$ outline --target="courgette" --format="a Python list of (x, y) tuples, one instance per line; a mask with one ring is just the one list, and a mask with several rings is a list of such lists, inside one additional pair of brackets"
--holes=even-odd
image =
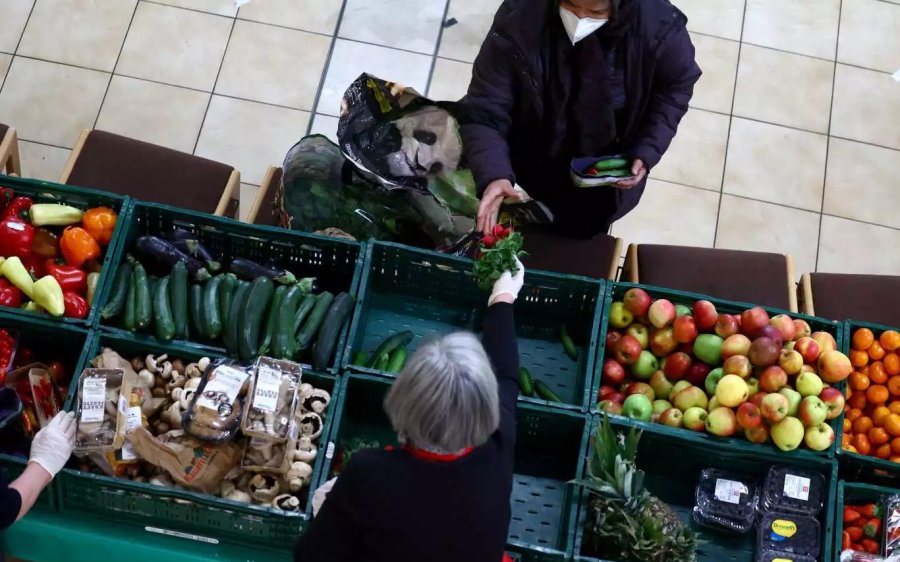
[(367, 364), (367, 359), (368, 357), (366, 353), (362, 351), (354, 353), (351, 364), (354, 365), (362, 366)]
[(312, 358), (312, 366), (317, 369), (326, 369), (329, 365), (335, 352), (342, 327), (352, 311), (355, 299), (348, 293), (342, 292), (334, 298), (333, 302), (318, 332)]
[(123, 327), (130, 332), (136, 331), (135, 302), (135, 287), (132, 276), (131, 274), (127, 285), (126, 300), (123, 313)]
[(385, 353), (378, 356), (378, 357), (373, 366), (374, 369), (381, 371), (385, 371), (388, 366), (390, 358), (389, 354)]
[(239, 323), (238, 340), (238, 348), (239, 356), (242, 361), (248, 361), (257, 356), (259, 347), (262, 322), (267, 311), (274, 292), (274, 283), (269, 277), (259, 277), (251, 282), (242, 306)]
[[(273, 351), (272, 342), (276, 328), (276, 325), (288, 286), (278, 286), (275, 290), (266, 314), (261, 340), (258, 347), (258, 352), (260, 356), (270, 355), (270, 351)], [(276, 356), (272, 352), (271, 356)]]
[(539, 380), (533, 380), (534, 390), (538, 397), (547, 401), (561, 403), (562, 401), (550, 388), (550, 387), (543, 382)]
[(296, 340), (298, 351), (304, 351), (309, 348), (314, 338), (325, 319), (325, 317), (334, 299), (334, 295), (326, 290), (317, 296), (315, 304), (300, 332)]
[(151, 296), (149, 282), (146, 271), (140, 263), (135, 263), (133, 273), (133, 280), (135, 295), (134, 299), (135, 319), (135, 328), (141, 330), (150, 327), (152, 312)]
[(405, 348), (399, 347), (390, 354), (390, 357), (386, 371), (392, 373), (399, 373), (404, 366), (407, 358), (407, 352)]
[(208, 281), (203, 288), (202, 293), (202, 302), (200, 322), (203, 328), (202, 332), (205, 337), (211, 340), (215, 340), (221, 335), (223, 323), (222, 306), (220, 299), (221, 286), (227, 277), (223, 275), (217, 275)]
[(224, 326), (228, 318), (234, 294), (238, 285), (238, 279), (234, 274), (228, 273), (223, 276), (218, 288), (218, 299), (220, 315), (220, 319)]
[(108, 302), (101, 311), (101, 318), (106, 319), (113, 318), (121, 314), (125, 306), (133, 269), (132, 264), (126, 261), (120, 267), (117, 273)]
[(566, 324), (562, 324), (560, 331), (560, 338), (566, 354), (573, 361), (577, 361), (578, 357), (578, 350), (568, 333), (568, 329)]
[(530, 397), (534, 395), (534, 384), (531, 376), (528, 370), (524, 367), (519, 367), (519, 379), (520, 387), (522, 395)]
[(370, 361), (367, 367), (376, 368), (376, 363), (380, 360), (382, 355), (390, 356), (393, 351), (400, 347), (404, 347), (410, 343), (414, 338), (414, 334), (410, 331), (404, 331), (393, 335), (385, 339), (373, 353), (370, 357)]
[(272, 352), (274, 357), (281, 359), (292, 359), (296, 352), (296, 346), (293, 327), (298, 306), (305, 297), (301, 288), (297, 286), (279, 287), (286, 289), (277, 313), (276, 323), (272, 338)]
[(176, 326), (174, 320), (170, 301), (169, 288), (171, 281), (169, 276), (164, 276), (156, 285), (153, 298), (154, 324), (157, 339), (164, 341), (168, 341), (172, 339), (176, 332)]
[(224, 322), (222, 336), (224, 344), (230, 355), (238, 355), (238, 339), (242, 306), (250, 286), (250, 282), (239, 282), (231, 298), (227, 317)]
[(189, 294), (189, 299), (191, 323), (191, 330), (193, 335), (201, 339), (205, 336), (204, 315), (203, 311), (204, 303), (203, 299), (204, 291), (204, 287), (198, 284), (191, 284)]
[(303, 298), (300, 301), (294, 314), (292, 328), (295, 339), (299, 334), (302, 325), (305, 320), (312, 311), (317, 301), (316, 295), (308, 294), (303, 294)]
[(173, 266), (170, 276), (169, 283), (169, 290), (172, 313), (175, 329), (175, 337), (181, 339), (186, 339), (188, 335), (188, 317), (189, 313), (188, 294), (188, 274), (186, 265), (180, 261)]
[(593, 165), (593, 169), (600, 171), (616, 170), (629, 168), (630, 164), (627, 160), (619, 158), (610, 158), (612, 159), (601, 160)]

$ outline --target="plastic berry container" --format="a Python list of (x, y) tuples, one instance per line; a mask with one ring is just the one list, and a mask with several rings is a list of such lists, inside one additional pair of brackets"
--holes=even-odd
[(758, 553), (757, 557), (755, 558), (756, 562), (817, 562), (816, 558), (773, 550), (765, 550)]
[(803, 556), (815, 559), (819, 556), (821, 542), (820, 525), (817, 519), (809, 516), (783, 512), (771, 511), (762, 514), (757, 533), (757, 552), (774, 551), (795, 556)]
[(729, 531), (740, 534), (749, 532), (753, 527), (756, 518), (758, 502), (758, 487), (756, 481), (743, 476), (716, 469), (706, 469), (701, 472), (695, 492), (695, 505), (693, 511), (693, 518), (698, 524), (709, 527)]
[(824, 476), (820, 473), (783, 466), (774, 466), (769, 469), (761, 491), (761, 506), (768, 511), (784, 511), (816, 517), (824, 506), (826, 490), (826, 481)]

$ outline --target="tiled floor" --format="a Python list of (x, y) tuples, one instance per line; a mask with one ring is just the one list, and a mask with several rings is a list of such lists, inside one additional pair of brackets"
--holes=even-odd
[[(408, 84), (437, 99), (455, 99), (464, 94), (475, 56), (500, 0), (252, 0), (238, 9), (233, 0), (0, 0), (0, 120), (18, 127), (26, 176), (56, 179), (81, 128), (98, 127), (226, 162), (241, 170), (246, 209), (268, 165), (280, 163), (287, 149), (307, 132), (334, 135), (341, 96), (348, 83), (364, 71)], [(788, 252), (794, 255), (798, 274), (809, 270), (900, 274), (900, 84), (890, 76), (900, 69), (900, 0), (817, 0), (813, 8), (808, 0), (673, 0), (686, 14), (704, 74), (672, 149), (654, 171), (640, 208), (614, 226), (612, 232), (630, 242), (655, 242)]]

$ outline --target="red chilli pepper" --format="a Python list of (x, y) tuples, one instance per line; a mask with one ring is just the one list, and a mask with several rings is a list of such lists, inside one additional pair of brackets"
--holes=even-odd
[(65, 308), (64, 314), (66, 317), (82, 319), (86, 318), (89, 310), (89, 306), (87, 303), (86, 299), (75, 293), (70, 291), (63, 292)]
[(58, 264), (52, 259), (45, 260), (45, 272), (55, 278), (64, 292), (73, 292), (81, 295), (86, 293), (87, 287), (87, 273), (78, 267)]
[(34, 227), (30, 224), (18, 218), (12, 217), (7, 217), (0, 220), (0, 257), (8, 258), (15, 256), (22, 258), (27, 257), (31, 251), (31, 246), (35, 233)]
[(26, 219), (29, 210), (33, 204), (33, 200), (29, 197), (19, 196), (14, 198), (9, 202), (4, 211), (2, 217), (3, 219), (12, 218)]
[(22, 305), (22, 292), (5, 278), (0, 278), (0, 306), (18, 308)]

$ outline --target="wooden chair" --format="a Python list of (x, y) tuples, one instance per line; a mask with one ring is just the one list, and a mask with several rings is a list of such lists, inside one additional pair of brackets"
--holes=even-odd
[(621, 239), (605, 234), (598, 235), (592, 239), (586, 240), (567, 238), (540, 227), (523, 227), (526, 248), (529, 255), (522, 260), (527, 268), (588, 277), (615, 280), (618, 274), (619, 262), (624, 245)]
[(893, 326), (900, 326), (900, 276), (822, 273), (804, 273), (797, 290), (802, 312), (834, 320), (843, 320), (850, 319)]
[(246, 219), (247, 223), (281, 227), (280, 219), (275, 210), (275, 199), (282, 180), (283, 171), (281, 167), (269, 166), (263, 180), (255, 200)]
[(103, 131), (86, 129), (81, 134), (60, 177), (60, 183), (100, 189), (123, 195), (128, 195), (146, 201), (161, 203), (182, 208), (232, 217), (236, 216), (239, 204), (240, 186), (240, 173), (231, 166), (164, 147)]
[(693, 247), (631, 244), (628, 249), (623, 276), (623, 280), (705, 294), (724, 299), (757, 304), (798, 312), (797, 297), (795, 289), (793, 261), (791, 255)]
[(0, 123), (0, 174), (4, 171), (8, 174), (21, 176), (22, 172), (16, 130), (13, 128)]

